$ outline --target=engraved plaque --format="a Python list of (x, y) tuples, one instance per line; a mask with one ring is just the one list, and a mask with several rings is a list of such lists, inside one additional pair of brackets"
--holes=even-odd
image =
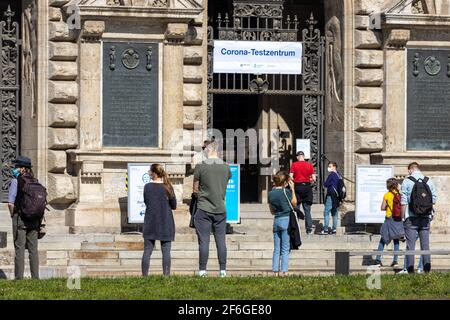
[(115, 42), (103, 42), (103, 145), (108, 147), (158, 147), (158, 47), (157, 43)]
[(450, 150), (450, 50), (412, 49), (408, 49), (407, 60), (408, 65), (407, 86), (407, 150)]

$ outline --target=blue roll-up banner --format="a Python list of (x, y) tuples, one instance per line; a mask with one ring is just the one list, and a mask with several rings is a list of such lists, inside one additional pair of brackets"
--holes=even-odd
[(227, 223), (240, 223), (240, 164), (231, 164), (229, 166), (231, 173), (231, 177), (228, 183), (226, 193), (226, 209)]

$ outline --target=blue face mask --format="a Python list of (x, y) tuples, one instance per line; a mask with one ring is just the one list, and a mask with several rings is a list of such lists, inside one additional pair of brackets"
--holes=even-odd
[(13, 174), (14, 178), (18, 178), (16, 177), (20, 176), (20, 171), (16, 168), (12, 168), (12, 176)]

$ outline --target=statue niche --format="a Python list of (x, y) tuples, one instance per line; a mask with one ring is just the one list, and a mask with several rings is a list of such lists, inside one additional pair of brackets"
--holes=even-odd
[(343, 74), (341, 28), (339, 19), (334, 15), (328, 22), (325, 27), (326, 45), (326, 66), (327, 74), (326, 97), (326, 115), (328, 123), (336, 122), (341, 123), (343, 120)]

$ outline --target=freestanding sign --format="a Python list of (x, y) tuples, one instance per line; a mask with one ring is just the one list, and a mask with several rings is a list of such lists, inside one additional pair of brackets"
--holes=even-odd
[(146, 207), (144, 201), (143, 193), (145, 185), (151, 181), (151, 178), (149, 174), (151, 164), (133, 163), (129, 163), (128, 166), (128, 223), (143, 223)]
[(233, 73), (256, 74), (302, 74), (302, 52), (303, 48), (301, 42), (278, 42), (256, 41), (214, 41), (213, 69), (214, 73)]
[(381, 205), (384, 195), (387, 191), (386, 186), (386, 181), (394, 176), (394, 166), (370, 165), (358, 165), (356, 169), (356, 199), (355, 222), (358, 223), (383, 223), (385, 219), (385, 212), (381, 211)]
[(305, 159), (310, 159), (311, 157), (311, 140), (309, 139), (296, 139), (296, 152), (303, 151), (305, 156)]
[(226, 209), (227, 223), (240, 223), (240, 165), (236, 164), (231, 164), (233, 165), (229, 165), (231, 173), (231, 177), (228, 183), (226, 193)]

